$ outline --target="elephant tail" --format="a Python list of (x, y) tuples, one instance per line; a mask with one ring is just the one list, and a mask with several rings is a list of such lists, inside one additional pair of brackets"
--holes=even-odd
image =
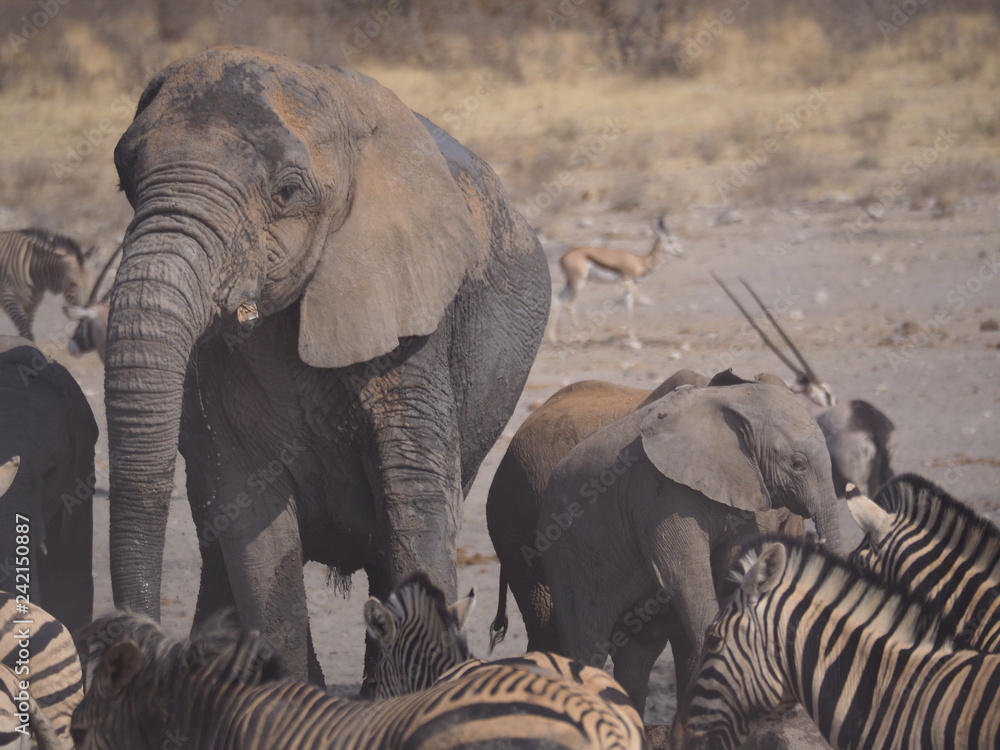
[(499, 578), (498, 604), (497, 613), (490, 627), (490, 638), (489, 653), (491, 654), (498, 643), (502, 641), (506, 635), (508, 627), (508, 618), (506, 614), (508, 586), (506, 577), (502, 565)]

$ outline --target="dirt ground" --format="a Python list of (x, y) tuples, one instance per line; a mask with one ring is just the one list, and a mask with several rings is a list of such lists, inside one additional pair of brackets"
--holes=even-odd
[[(771, 306), (816, 371), (841, 399), (864, 398), (891, 416), (899, 432), (895, 469), (923, 474), (1000, 523), (1000, 330), (1000, 244), (997, 239), (1000, 199), (992, 196), (958, 203), (951, 215), (939, 218), (898, 205), (874, 222), (855, 204), (750, 209), (720, 218), (718, 210), (693, 206), (672, 216), (671, 222), (686, 248), (686, 257), (668, 260), (640, 286), (650, 303), (636, 309), (642, 350), (629, 349), (624, 343), (624, 311), (614, 286), (589, 287), (577, 304), (589, 338), (575, 341), (564, 316), (563, 343), (544, 342), (510, 425), (484, 463), (466, 504), (460, 542), (459, 590), (477, 589), (477, 606), (469, 627), (472, 649), (484, 657), (497, 598), (498, 564), (486, 529), (485, 500), (496, 466), (515, 430), (532, 409), (563, 385), (591, 377), (650, 389), (682, 366), (709, 373), (730, 367), (745, 377), (764, 371), (791, 375), (757, 340), (709, 276), (711, 270), (735, 284), (737, 276), (745, 277)], [(314, 637), (329, 686), (346, 694), (359, 687), (363, 649), (362, 604), (368, 593), (363, 574), (357, 575), (347, 600), (324, 586), (325, 570), (310, 564), (306, 572)], [(181, 459), (167, 539), (163, 594), (164, 622), (181, 634), (193, 615), (199, 563), (196, 536), (184, 495)], [(547, 223), (542, 234), (556, 290), (562, 284), (556, 260), (569, 245), (616, 238), (608, 244), (643, 252), (651, 245), (650, 214), (562, 213)], [(58, 357), (82, 383), (101, 426), (94, 573), (97, 585), (97, 614), (112, 607), (107, 546), (107, 450), (103, 400), (103, 369), (95, 353), (76, 359), (64, 354)], [(654, 670), (646, 719), (651, 722), (669, 722), (677, 704), (669, 649)], [(65, 327), (57, 300), (49, 298), (41, 310), (35, 333), (41, 343), (58, 341)], [(509, 634), (495, 654), (516, 655), (526, 647), (523, 626), (515, 609)], [(845, 509), (841, 512), (845, 552), (859, 541), (857, 529)], [(799, 747), (821, 746), (802, 733)], [(14, 332), (5, 317), (0, 332)], [(852, 232), (861, 216), (864, 232)]]

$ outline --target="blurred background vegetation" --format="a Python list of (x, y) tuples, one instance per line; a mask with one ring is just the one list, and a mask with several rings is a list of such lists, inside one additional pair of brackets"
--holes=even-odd
[(0, 100), (6, 133), (0, 145), (0, 223), (45, 223), (89, 237), (123, 230), (130, 212), (117, 192), (111, 154), (146, 81), (165, 64), (212, 45), (248, 43), (314, 62), (354, 67), (378, 78), (413, 108), (435, 120), (491, 162), (536, 226), (563, 210), (649, 211), (698, 203), (725, 207), (831, 201), (867, 204), (890, 189), (894, 203), (946, 212), (964, 197), (1000, 191), (1000, 0), (390, 0), (282, 0), (4, 0), (0, 7)]

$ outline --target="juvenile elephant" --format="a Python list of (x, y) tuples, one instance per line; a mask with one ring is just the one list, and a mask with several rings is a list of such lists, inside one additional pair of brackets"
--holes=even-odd
[(525, 419), (513, 437), (496, 471), (488, 493), (486, 512), (489, 534), (501, 564), (498, 609), (492, 628), (491, 647), (504, 638), (507, 629), (506, 598), (508, 583), (518, 605), (526, 628), (529, 651), (549, 651), (558, 649), (558, 639), (552, 619), (551, 593), (542, 576), (541, 565), (531, 565), (523, 552), (535, 539), (540, 506), (552, 470), (573, 447), (596, 430), (684, 385), (707, 386), (709, 379), (690, 370), (680, 370), (672, 375), (652, 392), (597, 380), (582, 381), (562, 388)]
[[(122, 187), (134, 209), (110, 302), (105, 380), (110, 452), (111, 570), (115, 604), (159, 617), (162, 552), (177, 446), (186, 460), (188, 496), (201, 543), (202, 573), (196, 621), (223, 606), (235, 605), (243, 626), (263, 630), (294, 675), (323, 681), (310, 649), (301, 564), (314, 559), (345, 575), (364, 567), (372, 595), (383, 599), (410, 570), (424, 569), (451, 599), (456, 597), (456, 539), (464, 494), (516, 404), (544, 331), (551, 287), (542, 248), (488, 166), (369, 77), (336, 68), (317, 68), (284, 56), (246, 48), (219, 48), (171, 65), (149, 84), (114, 155)], [(376, 649), (370, 640), (365, 666), (372, 667)]]
[[(98, 429), (90, 405), (73, 376), (57, 362), (48, 360), (29, 340), (12, 336), (0, 336), (0, 461), (19, 455), (19, 469), (7, 493), (0, 500), (0, 590), (19, 592), (18, 584), (28, 583), (31, 601), (46, 609), (72, 632), (90, 622), (93, 614), (92, 542), (93, 536), (92, 498), (94, 487), (94, 458)], [(26, 536), (30, 550), (28, 576), (18, 577), (17, 538)]]
[(746, 383), (724, 387), (699, 387), (678, 389), (594, 432), (569, 452), (554, 469), (539, 512), (535, 547), (521, 550), (529, 565), (540, 565), (551, 592), (559, 652), (600, 668), (611, 655), (615, 676), (643, 712), (651, 667), (669, 640), (674, 653), (678, 690), (682, 692), (698, 662), (705, 628), (716, 613), (733, 556), (743, 542), (760, 533), (782, 531), (799, 516), (815, 518), (818, 535), (834, 548), (839, 546), (838, 515), (829, 459), (822, 433), (802, 400), (783, 386), (766, 383)]

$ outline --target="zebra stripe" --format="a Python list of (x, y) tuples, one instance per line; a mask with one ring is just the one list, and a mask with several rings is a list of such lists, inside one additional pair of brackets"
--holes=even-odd
[[(23, 723), (15, 718), (26, 701), (31, 705), (31, 729), (39, 746), (70, 747), (70, 724), (72, 713), (83, 697), (82, 674), (75, 644), (66, 628), (40, 607), (30, 604), (23, 613), (14, 595), (0, 591), (0, 671), (6, 695), (0, 696), (0, 726), (4, 732)], [(38, 737), (39, 732), (48, 735), (47, 742)], [(28, 701), (18, 698), (26, 692), (30, 697)], [(21, 682), (28, 687), (23, 691)]]
[(62, 294), (68, 306), (82, 307), (81, 299), (86, 296), (88, 273), (85, 255), (75, 241), (66, 236), (37, 229), (25, 229), (0, 232), (0, 301), (17, 328), (20, 336), (33, 341), (32, 321), (45, 291)]
[(530, 652), (522, 656), (486, 662), (473, 657), (468, 646), (464, 627), (474, 600), (474, 591), (455, 605), (446, 606), (443, 592), (431, 583), (424, 573), (418, 572), (406, 578), (384, 603), (375, 598), (368, 599), (364, 611), (368, 632), (380, 643), (380, 661), (373, 673), (376, 697), (395, 697), (428, 688), (439, 681), (457, 680), (475, 672), (496, 665), (511, 667), (568, 681), (600, 697), (618, 712), (623, 722), (642, 728), (641, 719), (624, 689), (605, 671), (550, 652)]
[(899, 585), (945, 617), (956, 617), (956, 627), (970, 646), (985, 651), (1000, 652), (1000, 529), (929, 481), (912, 473), (897, 477), (880, 489), (873, 501), (856, 492), (848, 495), (848, 505), (866, 536), (849, 557), (859, 569), (868, 571), (893, 584)]
[(363, 606), (367, 631), (379, 644), (379, 660), (372, 674), (375, 698), (395, 697), (430, 687), (446, 671), (472, 657), (464, 630), (464, 625), (474, 602), (474, 590), (464, 599), (451, 606), (447, 605), (443, 592), (432, 584), (424, 572), (415, 572), (405, 579), (383, 602), (372, 596)]
[(928, 750), (995, 748), (1000, 740), (1000, 655), (960, 648), (948, 623), (900, 590), (858, 573), (850, 564), (802, 541), (771, 538), (749, 547), (736, 573), (741, 585), (708, 629), (702, 663), (675, 721), (675, 748), (731, 748), (739, 745), (759, 721), (793, 700), (803, 705), (825, 738), (836, 748), (921, 748)]
[(155, 750), (169, 746), (195, 750), (292, 750), (375, 748), (436, 749), (525, 747), (568, 748), (644, 748), (640, 736), (598, 697), (566, 681), (516, 668), (485, 665), (471, 674), (405, 696), (368, 702), (335, 698), (314, 685), (279, 677), (281, 670), (273, 650), (258, 632), (238, 634), (217, 619), (190, 640), (178, 641), (168, 638), (153, 620), (124, 612), (99, 619), (88, 630), (88, 644), (97, 661), (94, 682), (73, 716), (73, 737), (78, 750), (109, 750), (122, 747)]

